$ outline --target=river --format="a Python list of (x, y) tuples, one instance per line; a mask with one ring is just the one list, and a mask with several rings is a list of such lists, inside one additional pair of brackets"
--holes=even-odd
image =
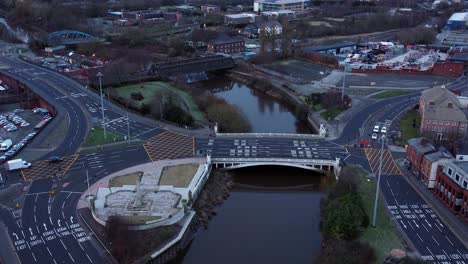
[(298, 121), (291, 108), (282, 102), (278, 102), (278, 100), (248, 87), (247, 85), (227, 79), (215, 78), (203, 83), (203, 86), (213, 91), (214, 95), (224, 99), (229, 103), (238, 107), (250, 123), (252, 128), (251, 132), (258, 133), (262, 132), (289, 133), (312, 133), (306, 124)]
[(312, 263), (319, 253), (321, 238), (319, 226), (320, 210), (320, 201), (324, 196), (324, 189), (328, 184), (328, 177), (312, 172), (298, 169), (279, 167), (259, 167), (235, 170), (231, 172), (237, 187), (226, 201), (218, 208), (217, 213), (210, 221), (207, 229), (200, 229), (187, 250), (174, 262), (191, 264), (204, 263), (258, 263), (280, 264), (287, 263)]

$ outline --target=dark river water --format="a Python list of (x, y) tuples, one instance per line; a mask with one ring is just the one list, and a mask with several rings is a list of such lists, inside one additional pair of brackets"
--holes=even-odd
[(303, 123), (298, 121), (292, 110), (283, 103), (258, 91), (251, 89), (244, 84), (226, 79), (222, 79), (218, 78), (204, 83), (203, 86), (214, 91), (216, 96), (223, 98), (229, 103), (235, 105), (239, 108), (250, 123), (252, 128), (251, 132), (292, 133), (311, 133), (310, 129)]
[(329, 178), (316, 173), (298, 169), (279, 167), (259, 167), (255, 168), (241, 169), (231, 172), (238, 187), (233, 191), (228, 199), (218, 208), (217, 213), (210, 221), (207, 229), (200, 229), (189, 247), (176, 262), (189, 264), (208, 263), (250, 263), (263, 264), (305, 263), (312, 264), (319, 253), (321, 238), (319, 226), (320, 211), (319, 207), (320, 201), (324, 196), (323, 190), (328, 184)]

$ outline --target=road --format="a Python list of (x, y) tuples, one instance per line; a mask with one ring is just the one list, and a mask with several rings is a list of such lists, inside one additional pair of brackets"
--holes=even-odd
[[(10, 211), (1, 210), (2, 216), (8, 229), (10, 237), (22, 263), (110, 263), (109, 257), (105, 250), (102, 250), (91, 231), (86, 228), (76, 210), (76, 205), (81, 194), (86, 190), (88, 186), (85, 167), (88, 169), (89, 185), (113, 172), (135, 165), (148, 162), (149, 160), (142, 146), (131, 146), (121, 149), (109, 150), (97, 153), (81, 154), (61, 181), (53, 181), (51, 178), (33, 181), (27, 194), (20, 214), (14, 214)], [(51, 196), (49, 192), (54, 184), (62, 187), (57, 188), (57, 193)]]
[(422, 259), (430, 263), (450, 263), (457, 264), (468, 263), (468, 251), (455, 235), (452, 232), (439, 218), (431, 208), (409, 184), (402, 176), (383, 176), (381, 183), (382, 192), (387, 202), (388, 209), (394, 219), (421, 255)]

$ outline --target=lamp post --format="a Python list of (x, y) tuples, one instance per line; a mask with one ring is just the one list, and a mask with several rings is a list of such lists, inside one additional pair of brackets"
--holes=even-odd
[(107, 137), (105, 121), (104, 106), (103, 99), (102, 82), (102, 78), (103, 74), (100, 72), (99, 71), (97, 75), (95, 75), (99, 78), (100, 94), (101, 103), (102, 121), (102, 125), (104, 133), (104, 138), (105, 142), (107, 141)]
[(342, 103), (344, 104), (345, 87), (346, 77), (346, 73), (343, 77), (342, 92), (342, 96), (341, 100), (342, 98)]
[(377, 182), (376, 191), (374, 208), (373, 215), (372, 227), (376, 227), (376, 216), (377, 212), (378, 198), (380, 186), (381, 173), (382, 169), (383, 154), (384, 146), (386, 139), (385, 135), (381, 135), (383, 136), (379, 139), (381, 142), (381, 147), (380, 158), (378, 175)]

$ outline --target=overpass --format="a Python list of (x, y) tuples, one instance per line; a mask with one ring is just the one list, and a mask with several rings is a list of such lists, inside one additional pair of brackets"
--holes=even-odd
[(51, 45), (59, 45), (76, 44), (92, 42), (97, 42), (102, 41), (102, 40), (91, 35), (90, 34), (74, 30), (61, 30), (63, 31), (58, 31), (48, 34), (48, 44)]
[(233, 68), (235, 64), (234, 60), (230, 57), (221, 55), (214, 55), (212, 56), (200, 57), (187, 59), (177, 60), (173, 60), (169, 62), (165, 62), (151, 65), (148, 71), (148, 75), (159, 75), (165, 77), (169, 77), (173, 75), (180, 74), (184, 74), (204, 72), (227, 69)]

